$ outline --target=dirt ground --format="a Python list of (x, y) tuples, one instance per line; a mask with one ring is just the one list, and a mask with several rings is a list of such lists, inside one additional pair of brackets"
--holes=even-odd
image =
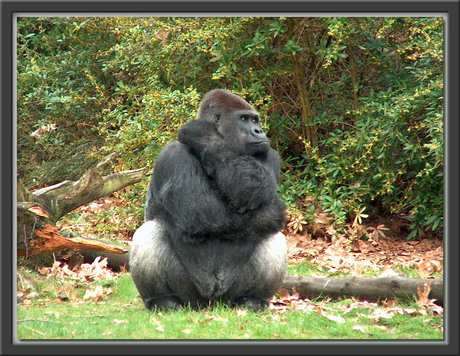
[[(423, 279), (435, 276), (439, 278), (443, 271), (443, 247), (442, 234), (436, 233), (407, 240), (410, 231), (410, 223), (407, 217), (392, 215), (375, 218), (363, 219), (361, 223), (354, 226), (350, 223), (346, 232), (339, 232), (333, 229), (333, 219), (319, 210), (315, 215), (314, 226), (304, 225), (302, 231), (295, 229), (295, 217), (288, 214), (287, 228), (283, 231), (287, 237), (289, 261), (294, 264), (308, 260), (319, 267), (323, 267), (332, 274), (340, 272), (358, 276), (366, 271), (373, 270), (382, 271), (386, 273), (398, 273), (402, 267), (416, 268)], [(102, 237), (105, 233), (91, 233), (96, 225), (103, 223), (118, 227), (117, 233), (112, 237), (126, 244), (130, 243), (132, 231), (124, 226), (127, 218), (116, 215), (115, 210), (123, 210), (123, 203), (119, 198), (113, 197), (103, 198), (76, 209), (77, 213), (82, 215), (82, 221), (77, 224), (73, 220), (63, 224), (67, 229), (81, 235), (98, 239)], [(107, 221), (101, 220), (100, 213), (109, 210), (113, 211)]]
[(326, 268), (330, 273), (341, 272), (357, 276), (368, 270), (383, 270), (385, 274), (391, 271), (396, 273), (402, 268), (412, 268), (416, 267), (422, 278), (426, 278), (443, 273), (443, 241), (435, 237), (416, 238), (408, 241), (405, 237), (395, 237), (394, 231), (388, 230), (385, 237), (374, 239), (357, 239), (351, 240), (344, 236), (334, 239), (323, 237), (313, 238), (308, 235), (287, 235), (289, 261), (293, 264), (300, 263), (307, 259), (312, 263)]

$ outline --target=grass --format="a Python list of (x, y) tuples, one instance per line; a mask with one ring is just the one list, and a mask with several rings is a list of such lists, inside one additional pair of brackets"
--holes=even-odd
[[(257, 313), (243, 309), (232, 309), (220, 304), (210, 309), (196, 311), (188, 309), (177, 312), (152, 312), (145, 309), (129, 274), (124, 273), (114, 280), (110, 281), (81, 284), (38, 275), (36, 272), (21, 270), (22, 282), (18, 287), (30, 280), (27, 291), (30, 295), (17, 308), (17, 337), (22, 340), (39, 339), (203, 339), (211, 340), (292, 339), (437, 339), (443, 339), (443, 320), (441, 316), (422, 315), (415, 313), (390, 313), (388, 308), (372, 303), (359, 303), (352, 299), (346, 299), (339, 301), (305, 301), (282, 308), (270, 309)], [(100, 297), (83, 299), (88, 290), (94, 290), (98, 287), (105, 292)], [(419, 307), (413, 303), (399, 302), (398, 309), (404, 311), (414, 311)], [(69, 298), (62, 298), (66, 292)], [(110, 289), (115, 292), (107, 294)]]

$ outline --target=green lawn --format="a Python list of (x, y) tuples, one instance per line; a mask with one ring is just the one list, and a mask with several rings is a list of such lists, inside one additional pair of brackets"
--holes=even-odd
[(417, 312), (417, 305), (401, 301), (390, 308), (373, 303), (358, 302), (352, 299), (346, 299), (339, 301), (296, 301), (257, 313), (250, 311), (219, 306), (206, 310), (195, 311), (186, 309), (179, 312), (151, 312), (145, 309), (129, 274), (124, 274), (112, 281), (86, 283), (76, 283), (38, 275), (36, 272), (21, 270), (21, 276), (33, 280), (33, 287), (28, 289), (26, 296), (17, 307), (17, 338), (26, 340), (33, 339), (230, 339), (423, 339), (443, 339), (443, 317)]

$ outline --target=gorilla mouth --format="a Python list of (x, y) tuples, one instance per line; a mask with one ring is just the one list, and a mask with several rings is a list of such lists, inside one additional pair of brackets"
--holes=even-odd
[(247, 152), (257, 153), (261, 153), (266, 152), (269, 150), (270, 146), (269, 142), (265, 141), (258, 141), (256, 142), (251, 142), (247, 149), (249, 151)]
[(251, 145), (258, 146), (268, 145), (270, 144), (266, 141), (257, 141), (259, 142), (255, 142), (251, 143)]

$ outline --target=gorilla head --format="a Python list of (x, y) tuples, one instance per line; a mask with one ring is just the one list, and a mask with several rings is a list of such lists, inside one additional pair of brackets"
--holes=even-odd
[(260, 120), (258, 112), (248, 103), (240, 97), (222, 89), (217, 89), (207, 93), (203, 99), (200, 105), (197, 117), (198, 120), (203, 120), (214, 123), (219, 134), (232, 146), (231, 149), (239, 154), (254, 155), (265, 153), (270, 149), (269, 141), (260, 124)]

